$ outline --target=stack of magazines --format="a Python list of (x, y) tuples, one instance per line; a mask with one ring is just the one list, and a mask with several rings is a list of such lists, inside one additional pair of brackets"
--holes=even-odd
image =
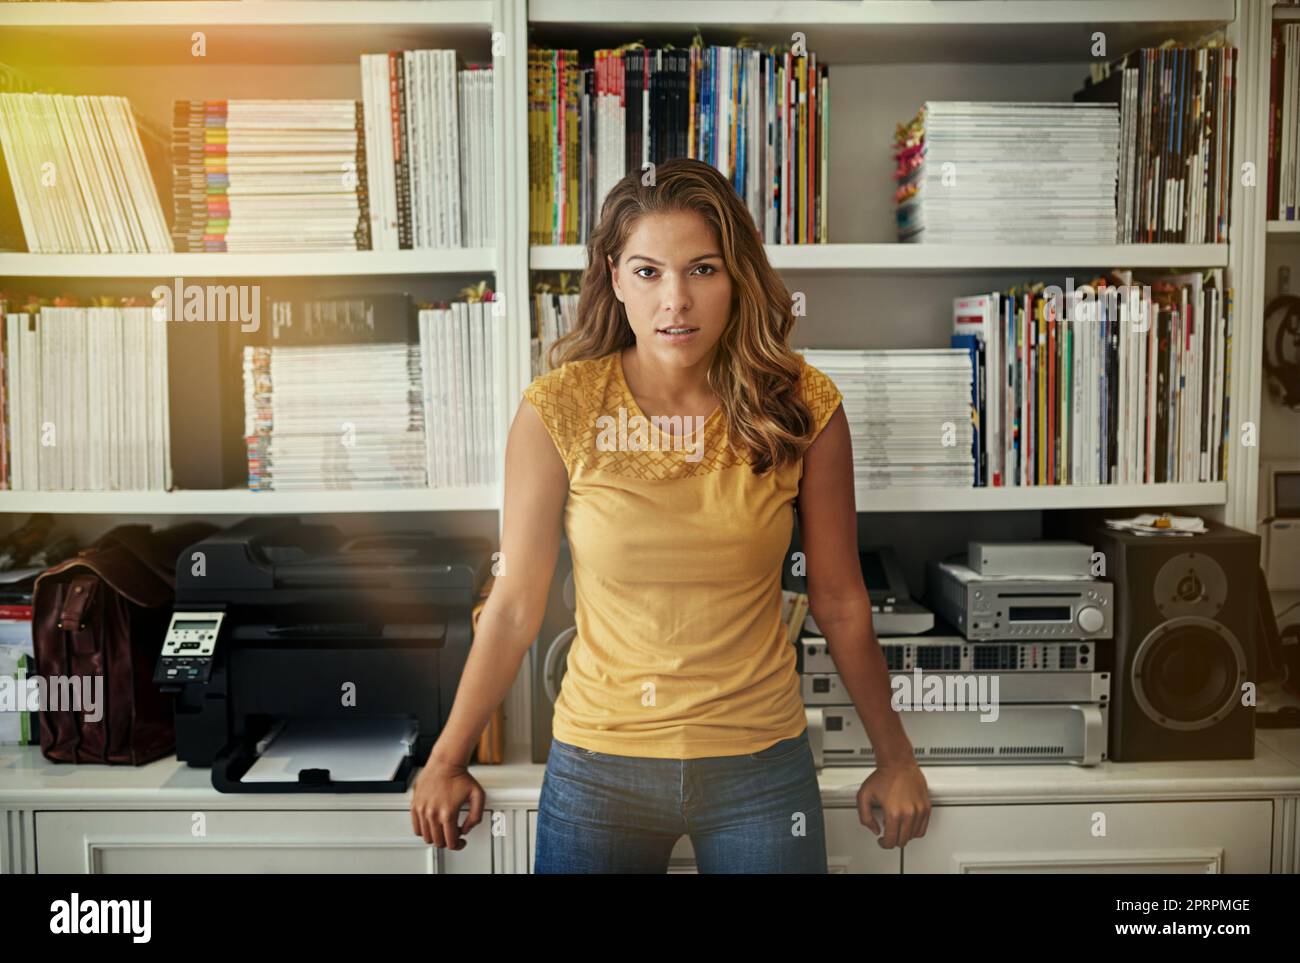
[(419, 346), (402, 343), (248, 347), (244, 348), (245, 424), (250, 490), (290, 491), (333, 489), (377, 489), (423, 487), (427, 484)]
[(56, 491), (163, 490), (171, 486), (166, 319), (147, 306), (98, 307), (58, 306), (6, 304), (0, 296), (4, 335), (0, 355), (4, 376), (0, 392), (0, 462), (0, 487), (28, 490)]
[(1119, 115), (1116, 105), (1079, 103), (952, 102), (926, 102), (912, 123), (899, 126), (896, 135), (897, 224), (899, 240), (932, 243), (1036, 243), (1104, 244), (1115, 243), (1119, 129)]
[(12, 183), (18, 213), (28, 250), (34, 253), (167, 253), (173, 250), (164, 215), (147, 163), (129, 102), (124, 97), (55, 95), (36, 93), (0, 93), (0, 145), (8, 172), (7, 180)]
[(850, 428), (856, 485), (861, 488), (926, 487), (972, 487), (974, 480), (972, 409), (972, 368), (968, 352), (960, 349), (918, 349), (910, 350), (803, 350), (806, 361), (830, 377), (842, 394), (842, 402)]
[(535, 292), (532, 299), (531, 363), (532, 376), (537, 377), (550, 370), (549, 353), (551, 346), (575, 327), (579, 297), (578, 293), (563, 293), (546, 290)]
[(495, 481), (497, 424), (505, 418), (495, 373), (505, 361), (504, 323), (490, 297), (422, 307), (413, 318), (405, 295), (382, 294), (339, 297), (299, 303), (286, 300), (272, 302), (267, 343), (243, 348), (244, 401), (249, 487), (254, 490), (377, 489), (466, 486)]
[(496, 311), (502, 302), (481, 299), (473, 301), (458, 301), (445, 305), (421, 310), (418, 317), (422, 374), (422, 393), (427, 429), (427, 462), (428, 482), (431, 487), (467, 486), (495, 482), (497, 422), (504, 423), (505, 414), (495, 372), (501, 370), (505, 357), (505, 320)]
[[(1143, 48), (1127, 53), (1113, 63), (1092, 63), (1089, 83), (1074, 95), (1077, 101), (1101, 101), (1121, 105), (1121, 131), (1117, 221), (1119, 243), (1227, 243), (1233, 182), (1232, 137), (1235, 109), (1238, 51), (1216, 39), (1213, 46)], [(1278, 147), (1281, 142), (1277, 111), (1270, 110), (1269, 216), (1288, 217), (1285, 205), (1278, 206)], [(1287, 103), (1279, 97), (1278, 77), (1295, 78), (1295, 57), (1282, 64), (1278, 48), (1278, 27), (1291, 30), (1293, 53), (1297, 36), (1294, 25), (1275, 25), (1271, 107)], [(1294, 94), (1287, 94), (1292, 110), (1292, 140), (1294, 144)]]
[(375, 250), (489, 246), (495, 234), (494, 179), (493, 72), (489, 66), (458, 71), (456, 50), (428, 49), (362, 55), (360, 59), (370, 236)]
[(173, 155), (175, 223), (172, 231), (178, 250), (192, 252), (317, 252), (352, 251), (369, 248), (368, 221), (359, 176), (365, 165), (359, 104), (348, 100), (219, 100), (211, 101), (177, 101), (174, 106)]

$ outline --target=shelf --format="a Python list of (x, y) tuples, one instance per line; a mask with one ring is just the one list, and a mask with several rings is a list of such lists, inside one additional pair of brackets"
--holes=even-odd
[[(106, 64), (282, 63), (303, 64), (356, 63), (360, 53), (428, 47), (454, 47), (481, 60), (490, 57), (494, 3), (490, 0), (399, 0), (314, 0), (120, 0), (116, 2), (33, 2), (0, 4), (0, 58), (9, 63)], [(206, 53), (201, 59), (191, 55), (192, 35), (196, 30), (205, 33)]]
[(954, 489), (950, 488), (856, 489), (857, 512), (949, 512), (1062, 509), (1149, 509), (1188, 505), (1201, 506), (1226, 504), (1226, 482), (1214, 483), (1087, 486), (1052, 486)]
[(495, 250), (491, 248), (458, 249), (261, 254), (205, 253), (139, 254), (54, 254), (0, 253), (0, 276), (8, 278), (31, 277), (149, 278), (170, 277), (256, 277), (404, 275), (446, 275), (494, 273)]
[(686, 43), (697, 26), (708, 43), (733, 43), (743, 35), (764, 45), (790, 43), (793, 31), (804, 32), (808, 48), (826, 63), (1015, 63), (1090, 62), (1094, 32), (1104, 32), (1110, 56), (1141, 46), (1156, 46), (1171, 38), (1188, 42), (1236, 18), (1235, 0), (1073, 0), (962, 0), (958, 2), (922, 2), (918, 0), (805, 0), (795, 3), (778, 0), (657, 0), (653, 3), (628, 3), (628, 16), (611, 19), (607, 6), (583, 0), (529, 0), (528, 11), (534, 42), (583, 47), (639, 39), (652, 46), (664, 41)]
[(498, 485), (435, 489), (405, 489), (366, 491), (336, 490), (308, 492), (255, 492), (244, 489), (202, 491), (56, 492), (34, 491), (0, 491), (0, 513), (46, 512), (69, 514), (157, 515), (185, 514), (240, 515), (321, 513), (382, 512), (497, 511), (502, 501)]
[[(1224, 267), (1228, 262), (1228, 246), (1161, 244), (1044, 246), (1024, 245), (954, 245), (887, 243), (862, 244), (766, 245), (769, 260), (777, 270), (804, 272), (860, 271), (948, 273), (956, 271), (1016, 270), (1062, 268), (1149, 268)], [(529, 260), (532, 270), (583, 271), (585, 264), (585, 246), (531, 246)]]
[(1278, 236), (1286, 240), (1300, 240), (1300, 220), (1268, 220), (1266, 231), (1269, 236)]
[[(489, 485), (464, 488), (373, 491), (253, 492), (243, 489), (208, 491), (64, 492), (0, 491), (0, 513), (47, 512), (73, 514), (167, 515), (172, 514), (246, 514), (384, 512), (497, 511), (502, 501), (499, 486)], [(1182, 505), (1208, 506), (1226, 503), (1226, 484), (1212, 483), (1105, 486), (1052, 486), (1021, 488), (945, 489), (941, 488), (857, 489), (857, 511), (867, 513), (1172, 507)]]

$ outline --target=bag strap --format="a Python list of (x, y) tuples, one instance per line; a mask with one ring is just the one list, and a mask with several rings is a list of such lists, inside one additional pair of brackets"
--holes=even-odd
[[(94, 651), (94, 638), (90, 633), (82, 632), (86, 627), (86, 615), (95, 599), (95, 590), (99, 588), (100, 580), (91, 574), (83, 573), (72, 577), (68, 584), (55, 628), (65, 630), (73, 640), (73, 649), (82, 655), (89, 651)], [(86, 649), (85, 641), (91, 641), (91, 650)]]
[(84, 552), (42, 572), (37, 578), (35, 591), (39, 592), (43, 581), (77, 569), (89, 570), (102, 579), (116, 592), (139, 606), (153, 608), (170, 604), (175, 594), (171, 581), (164, 582), (150, 569), (142, 565), (139, 559), (120, 545), (105, 550)]

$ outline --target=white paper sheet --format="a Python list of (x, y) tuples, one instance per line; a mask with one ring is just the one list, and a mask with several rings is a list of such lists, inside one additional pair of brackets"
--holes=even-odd
[(242, 778), (242, 782), (297, 782), (299, 772), (304, 769), (328, 769), (331, 781), (387, 781), (393, 778), (418, 735), (418, 727), (415, 721), (403, 718), (359, 718), (355, 720), (289, 720), (271, 741), (260, 757)]

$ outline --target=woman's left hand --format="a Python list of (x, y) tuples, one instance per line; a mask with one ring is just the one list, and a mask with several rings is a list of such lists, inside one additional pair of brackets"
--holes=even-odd
[[(860, 821), (878, 836), (878, 844), (883, 848), (903, 847), (911, 839), (924, 836), (928, 824), (931, 807), (926, 780), (918, 764), (914, 762), (905, 765), (877, 767), (860, 787), (857, 797)], [(872, 811), (872, 803), (878, 803), (883, 812), (885, 826), (883, 835)]]

